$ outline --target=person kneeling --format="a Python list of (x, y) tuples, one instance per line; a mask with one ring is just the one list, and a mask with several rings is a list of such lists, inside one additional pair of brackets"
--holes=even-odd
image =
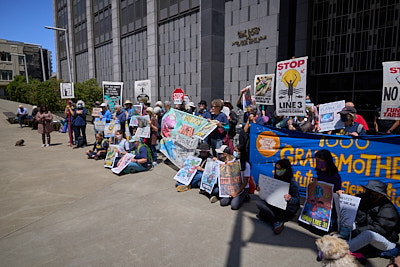
[(139, 172), (146, 171), (148, 168), (148, 163), (152, 161), (149, 157), (149, 152), (151, 156), (151, 153), (147, 145), (145, 145), (140, 137), (135, 136), (135, 140), (133, 144), (133, 149), (131, 153), (135, 155), (135, 156), (124, 170), (124, 173)]
[(106, 139), (103, 139), (103, 133), (100, 132), (96, 134), (96, 140), (95, 142), (92, 150), (87, 150), (86, 153), (88, 155), (88, 159), (94, 159), (96, 160), (101, 159), (105, 159), (108, 147), (108, 144)]
[[(284, 228), (284, 223), (288, 221), (292, 217), (296, 214), (300, 206), (299, 186), (293, 176), (293, 172), (291, 164), (289, 160), (285, 159), (280, 159), (275, 165), (275, 169), (274, 178), (285, 182), (290, 183), (289, 190), (289, 194), (285, 194), (284, 197), (287, 203), (287, 206), (285, 210), (275, 207), (267, 203), (263, 200), (259, 200), (256, 204), (259, 211), (257, 217), (261, 220), (272, 224), (274, 233), (276, 234), (280, 234)], [(259, 190), (259, 186), (257, 189)]]

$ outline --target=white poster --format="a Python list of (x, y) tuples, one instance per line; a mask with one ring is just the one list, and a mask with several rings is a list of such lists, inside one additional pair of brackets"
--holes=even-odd
[(75, 97), (74, 94), (74, 83), (60, 83), (60, 89), (61, 99), (73, 99)]
[(273, 105), (274, 83), (275, 74), (263, 74), (261, 75), (257, 75), (255, 76), (254, 87), (254, 92), (256, 104), (269, 105)]
[(117, 167), (112, 168), (112, 172), (116, 174), (118, 174), (126, 168), (134, 157), (136, 156), (130, 153), (127, 153), (119, 160), (118, 165)]
[(205, 190), (207, 193), (211, 194), (215, 184), (218, 180), (220, 175), (220, 161), (215, 161), (211, 158), (208, 158), (204, 168), (204, 171), (201, 180), (200, 189)]
[(340, 101), (332, 102), (324, 104), (320, 104), (319, 107), (319, 120), (320, 124), (319, 125), (321, 129), (320, 132), (330, 131), (331, 130), (340, 129), (344, 128), (344, 124), (340, 119), (340, 114), (337, 113), (342, 110), (345, 106), (345, 102), (346, 101), (342, 100)]
[(278, 116), (304, 116), (305, 114), (306, 81), (307, 71), (307, 61), (308, 57), (304, 57), (283, 61), (277, 63), (276, 82), (276, 111)]
[(400, 96), (399, 92), (400, 86), (400, 60), (395, 62), (383, 62), (383, 86), (382, 97), (381, 114), (380, 119), (396, 120), (400, 120)]
[(259, 177), (259, 184), (260, 190), (259, 194), (260, 198), (264, 200), (269, 204), (284, 210), (286, 209), (287, 203), (283, 196), (288, 193), (290, 184), (286, 182), (260, 174)]
[(184, 163), (183, 167), (181, 168), (175, 176), (174, 179), (179, 182), (185, 185), (189, 185), (193, 178), (197, 170), (196, 167), (199, 166), (202, 160), (200, 158), (193, 156), (189, 156)]
[(334, 198), (336, 206), (336, 208), (338, 216), (338, 224), (340, 228), (345, 227), (352, 229), (357, 213), (358, 208), (361, 198), (354, 196), (353, 196), (346, 194), (342, 194), (339, 196), (336, 194), (334, 194)]
[(135, 98), (139, 103), (142, 98), (147, 99), (147, 103), (151, 103), (151, 80), (142, 80), (140, 81), (135, 81), (135, 90), (134, 95), (135, 93)]

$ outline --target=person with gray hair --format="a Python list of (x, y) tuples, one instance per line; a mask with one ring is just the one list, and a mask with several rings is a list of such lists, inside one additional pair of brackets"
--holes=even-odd
[(164, 106), (165, 112), (166, 114), (171, 108), (171, 102), (167, 100), (167, 101), (164, 102)]
[[(76, 109), (73, 110), (73, 116), (74, 120), (73, 125), (75, 126), (76, 132), (75, 134), (76, 138), (77, 145), (80, 147), (83, 146), (83, 147), (87, 145), (86, 134), (86, 120), (87, 110), (86, 110), (84, 101), (80, 100), (78, 100), (76, 105)], [(79, 142), (81, 135), (83, 139), (81, 143), (77, 142)]]

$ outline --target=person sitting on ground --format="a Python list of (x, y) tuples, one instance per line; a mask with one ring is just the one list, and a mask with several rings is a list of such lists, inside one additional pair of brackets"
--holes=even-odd
[(37, 119), (36, 121), (36, 116), (38, 112), (38, 108), (37, 106), (33, 106), (31, 116), (33, 121), (32, 122), (32, 130), (37, 130), (38, 124)]
[(202, 161), (199, 166), (196, 167), (196, 173), (193, 178), (190, 184), (189, 185), (185, 185), (181, 183), (178, 182), (176, 188), (178, 192), (182, 192), (190, 190), (192, 188), (200, 188), (201, 180), (204, 170), (204, 168), (208, 158), (210, 158), (210, 148), (208, 144), (206, 143), (201, 143), (198, 150), (200, 158), (202, 159)]
[(400, 122), (399, 120), (395, 120), (381, 119), (381, 108), (379, 108), (375, 111), (374, 118), (374, 124), (375, 130), (377, 134), (395, 134), (397, 131), (399, 124), (400, 126)]
[(194, 115), (201, 117), (205, 119), (209, 119), (211, 118), (211, 114), (210, 113), (207, 109), (207, 102), (205, 100), (201, 100), (198, 104), (199, 107), (198, 112)]
[(147, 145), (144, 144), (143, 139), (136, 135), (133, 144), (133, 149), (131, 153), (135, 155), (135, 156), (124, 170), (123, 173), (128, 174), (126, 173), (140, 172), (145, 171), (148, 169), (148, 165), (149, 161), (151, 164), (151, 156), (149, 159), (149, 154), (151, 155), (151, 153), (149, 153), (150, 150)]
[(103, 103), (99, 106), (103, 109), (102, 110), (99, 116), (100, 120), (106, 119), (106, 123), (110, 123), (112, 116), (111, 112), (107, 109), (107, 104), (105, 103)]
[(91, 150), (87, 150), (86, 153), (88, 155), (88, 159), (93, 159), (97, 160), (101, 159), (105, 159), (108, 147), (108, 145), (107, 140), (103, 138), (103, 134), (104, 133), (100, 132), (96, 134), (96, 141), (94, 142), (93, 149)]
[[(293, 176), (293, 172), (291, 164), (288, 159), (280, 159), (275, 165), (274, 178), (290, 184), (288, 194), (281, 196), (287, 201), (287, 205), (285, 210), (276, 207), (269, 204), (263, 200), (256, 201), (256, 205), (259, 210), (257, 217), (261, 220), (269, 223), (273, 226), (273, 230), (275, 234), (280, 234), (284, 228), (284, 223), (288, 221), (293, 217), (294, 217), (300, 207), (300, 203), (299, 186), (294, 177)], [(259, 186), (257, 186), (257, 190), (260, 190)]]
[(26, 109), (28, 108), (26, 108), (21, 105), (19, 105), (17, 112), (18, 120), (21, 128), (23, 128), (22, 124), (23, 120), (27, 119), (27, 117), (29, 114), (28, 110)]
[[(114, 166), (116, 166), (121, 157), (130, 152), (130, 145), (128, 141), (126, 140), (124, 134), (126, 133), (121, 130), (116, 130), (114, 136), (114, 140), (113, 144), (118, 145), (118, 154), (116, 158), (115, 159)], [(110, 136), (110, 141), (108, 142), (112, 143), (112, 139)]]
[[(368, 131), (369, 129), (369, 128), (365, 120), (361, 115), (357, 114), (356, 113), (356, 117), (354, 121), (355, 122), (356, 122), (364, 126), (365, 131)], [(345, 105), (345, 107), (350, 107), (355, 108), (355, 106), (353, 102), (346, 102)]]
[(240, 187), (237, 191), (232, 193), (229, 197), (224, 197), (220, 199), (220, 206), (226, 206), (231, 205), (231, 210), (238, 210), (241, 206), (245, 200), (250, 200), (249, 193), (250, 165), (248, 161), (241, 161), (239, 149), (236, 147), (233, 153), (234, 155), (232, 161), (231, 157), (228, 157), (228, 154), (230, 154), (230, 150), (228, 146), (224, 145), (215, 151), (220, 155), (224, 155), (219, 159), (226, 163), (234, 161), (239, 160), (241, 171), (241, 177), (242, 183)]
[(351, 107), (345, 107), (339, 112), (337, 113), (339, 113), (341, 117), (341, 121), (344, 122), (345, 128), (340, 130), (339, 135), (347, 135), (354, 136), (365, 135), (366, 133), (364, 128), (362, 124), (355, 122), (356, 114), (357, 112), (355, 108)]
[(367, 185), (364, 186), (365, 192), (356, 196), (361, 198), (355, 221), (356, 228), (352, 233), (352, 238), (349, 242), (350, 251), (355, 252), (368, 245), (371, 245), (380, 251), (382, 257), (386, 257), (397, 256), (399, 253), (399, 249), (396, 244), (399, 239), (399, 232), (398, 228), (399, 220), (399, 215), (396, 208), (387, 196), (387, 185), (381, 181), (375, 180), (369, 180)]

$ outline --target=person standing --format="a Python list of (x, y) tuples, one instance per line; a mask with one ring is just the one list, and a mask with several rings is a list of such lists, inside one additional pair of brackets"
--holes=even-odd
[(29, 113), (27, 109), (28, 108), (26, 108), (21, 105), (19, 105), (17, 112), (18, 119), (20, 126), (20, 128), (23, 128), (22, 123), (22, 122), (25, 118), (26, 120)]
[(156, 150), (157, 142), (158, 126), (158, 122), (153, 110), (153, 108), (149, 107), (148, 107), (146, 111), (147, 115), (149, 115), (150, 119), (148, 122), (150, 127), (151, 132), (148, 144), (149, 144), (150, 149), (152, 154), (153, 161), (152, 165), (154, 166), (157, 165), (157, 148)]
[[(53, 121), (53, 116), (51, 112), (47, 109), (46, 105), (42, 104), (40, 107), (39, 111), (36, 116), (36, 119), (38, 123), (38, 131), (42, 136), (42, 146), (40, 147), (49, 147), (50, 145), (50, 134), (53, 130), (52, 119)], [(45, 141), (46, 137), (47, 135), (47, 146)]]
[(36, 120), (36, 116), (39, 111), (38, 112), (38, 108), (37, 106), (33, 106), (31, 116), (33, 121), (32, 124), (32, 130), (37, 130), (38, 126), (38, 122)]
[(113, 118), (114, 120), (118, 120), (120, 125), (120, 128), (123, 133), (125, 133), (125, 124), (126, 118), (125, 113), (120, 105), (116, 105), (115, 107), (115, 111), (116, 113), (114, 117)]
[(87, 146), (86, 133), (86, 119), (87, 111), (85, 107), (85, 103), (81, 100), (80, 99), (77, 103), (76, 108), (73, 113), (74, 121), (74, 125), (76, 128), (76, 141), (78, 141), (79, 137), (82, 136), (83, 140), (83, 146)]
[[(229, 130), (229, 122), (227, 116), (223, 113), (221, 112), (223, 105), (223, 101), (219, 99), (214, 99), (212, 102), (212, 107), (211, 120), (215, 120), (217, 127), (209, 136), (211, 146), (213, 153), (213, 155), (216, 155), (215, 149), (216, 149), (220, 148), (223, 144), (224, 139), (227, 135), (227, 133)], [(210, 119), (207, 120), (210, 121)]]

